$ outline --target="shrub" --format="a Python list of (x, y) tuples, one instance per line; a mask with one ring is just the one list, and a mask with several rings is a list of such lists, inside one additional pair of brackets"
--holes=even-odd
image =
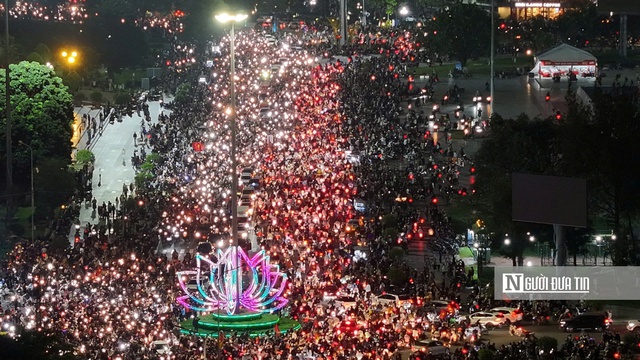
[(394, 247), (390, 249), (389, 256), (393, 261), (397, 261), (401, 260), (404, 255), (405, 255), (405, 251), (400, 247)]
[(495, 353), (492, 351), (488, 349), (480, 349), (478, 353), (478, 359), (481, 360), (494, 360), (495, 358)]
[(92, 163), (95, 162), (95, 156), (90, 150), (82, 149), (84, 150), (79, 150), (76, 155), (76, 162), (83, 165), (88, 163)]
[(74, 100), (77, 102), (75, 103), (80, 103), (86, 100), (87, 97), (86, 96), (83, 92), (76, 92), (78, 93), (74, 94)]
[(94, 103), (98, 104), (102, 102), (103, 98), (103, 93), (99, 91), (95, 91), (91, 93), (91, 99)]
[(540, 338), (539, 337), (538, 344), (540, 349), (544, 351), (544, 353), (548, 354), (557, 349), (558, 343), (557, 339), (554, 338), (549, 336), (544, 336)]
[(398, 232), (397, 228), (393, 227), (388, 227), (390, 228), (385, 228), (382, 233), (382, 235), (385, 239), (394, 241), (398, 236)]
[(397, 227), (398, 218), (397, 217), (395, 214), (388, 214), (382, 217), (382, 224), (383, 228), (396, 227)]
[(116, 105), (124, 105), (128, 104), (131, 100), (131, 96), (129, 93), (125, 92), (120, 92), (115, 95), (114, 101)]

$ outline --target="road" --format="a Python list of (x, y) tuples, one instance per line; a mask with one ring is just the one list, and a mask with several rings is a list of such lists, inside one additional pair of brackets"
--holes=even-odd
[[(92, 184), (92, 193), (98, 204), (112, 202), (123, 193), (123, 184), (127, 186), (134, 182), (135, 174), (131, 161), (134, 151), (140, 151), (143, 147), (134, 144), (133, 132), (140, 134), (143, 118), (134, 112), (132, 117), (124, 116), (122, 122), (115, 121), (111, 124), (107, 123), (101, 135), (92, 139), (91, 150), (95, 156), (95, 160)], [(89, 203), (83, 203), (79, 216), (80, 226), (80, 232), (82, 233), (87, 223), (98, 224), (97, 216)], [(148, 102), (152, 123), (156, 123), (160, 112), (165, 110), (161, 108), (158, 101)], [(74, 240), (75, 229), (71, 228), (69, 238), (72, 245)], [(82, 149), (86, 147), (86, 141), (83, 137), (77, 148)], [(147, 146), (145, 151), (149, 154), (151, 152)]]

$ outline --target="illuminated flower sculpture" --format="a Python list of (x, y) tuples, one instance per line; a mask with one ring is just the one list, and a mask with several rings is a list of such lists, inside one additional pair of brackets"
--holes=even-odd
[[(187, 294), (176, 299), (180, 304), (190, 309), (198, 311), (211, 311), (215, 310), (224, 311), (229, 315), (235, 314), (240, 308), (259, 313), (271, 313), (284, 307), (289, 301), (282, 296), (286, 288), (287, 275), (280, 271), (279, 266), (270, 264), (270, 257), (262, 250), (250, 258), (239, 246), (232, 246), (225, 250), (217, 250), (217, 263), (199, 254), (196, 255), (197, 268), (193, 270), (183, 271), (177, 273), (179, 283), (182, 289)], [(195, 280), (197, 291), (191, 291), (187, 285), (190, 280)]]

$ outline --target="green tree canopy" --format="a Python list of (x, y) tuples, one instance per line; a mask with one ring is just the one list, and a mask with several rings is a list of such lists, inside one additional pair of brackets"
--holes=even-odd
[[(640, 144), (635, 136), (640, 130), (640, 111), (636, 86), (617, 82), (613, 87), (607, 88), (596, 87), (592, 89), (591, 102), (583, 105), (573, 94), (568, 96), (569, 110), (560, 129), (562, 169), (566, 175), (586, 178), (589, 192), (589, 216), (593, 219), (595, 228), (604, 226), (613, 230), (617, 237), (615, 244), (614, 261), (619, 265), (640, 262), (634, 255), (638, 246), (636, 240), (637, 236), (633, 231), (640, 219), (640, 199), (635, 194), (640, 183), (640, 175), (637, 170), (640, 166)], [(594, 220), (605, 220), (598, 225)]]
[(483, 219), (489, 232), (498, 236), (493, 240), (503, 246), (504, 235), (508, 234), (512, 244), (501, 248), (504, 255), (521, 264), (522, 255), (528, 241), (524, 234), (531, 229), (533, 225), (512, 222), (512, 197), (511, 174), (517, 172), (539, 174), (554, 174), (557, 161), (557, 146), (555, 142), (557, 128), (551, 119), (541, 120), (537, 119), (531, 120), (523, 115), (515, 120), (504, 120), (498, 116), (493, 116), (491, 131), (491, 137), (484, 141), (476, 156), (477, 169), (476, 186), (476, 206), (480, 218)]
[(491, 26), (489, 14), (475, 4), (464, 4), (459, 2), (440, 11), (438, 15), (433, 20), (426, 23), (429, 35), (427, 40), (433, 47), (434, 51), (440, 53), (444, 53), (459, 61), (465, 66), (468, 60), (476, 58), (485, 55), (489, 52), (490, 35)]
[(73, 194), (76, 188), (75, 181), (75, 176), (68, 165), (68, 161), (60, 159), (43, 159), (37, 166), (37, 170), (34, 174), (35, 197), (37, 200), (37, 216), (41, 217), (49, 214), (51, 210), (58, 208), (68, 200)]
[[(73, 112), (72, 98), (63, 82), (52, 70), (45, 66), (34, 62), (24, 61), (10, 66), (11, 96), (11, 118), (13, 126), (12, 132), (15, 175), (28, 174), (30, 163), (30, 149), (23, 145), (19, 145), (19, 140), (33, 147), (35, 163), (44, 158), (50, 158), (63, 159), (67, 164), (70, 162)], [(0, 134), (4, 139), (6, 118), (5, 113), (5, 104), (3, 100), (0, 104)], [(0, 99), (5, 97), (5, 70), (0, 68)]]

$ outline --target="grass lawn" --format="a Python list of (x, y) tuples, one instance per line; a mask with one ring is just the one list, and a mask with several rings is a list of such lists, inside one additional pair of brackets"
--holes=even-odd
[[(533, 68), (534, 65), (532, 56), (521, 56), (516, 58), (516, 62), (514, 63), (511, 57), (500, 57), (495, 59), (494, 69), (496, 73), (503, 71), (512, 71), (519, 67), (522, 68), (526, 66)], [(430, 75), (435, 70), (441, 80), (445, 79), (449, 71), (455, 69), (455, 61), (441, 65), (419, 67), (415, 69), (415, 75)], [(466, 68), (472, 76), (489, 76), (490, 72), (490, 66), (487, 57), (475, 60), (468, 60)]]
[[(475, 258), (475, 257), (472, 250), (468, 247), (463, 247), (459, 248), (459, 257), (462, 259)], [(477, 281), (478, 277), (477, 264), (476, 264), (474, 265), (465, 266), (465, 271), (468, 272), (472, 267), (474, 271), (474, 273), (473, 279)]]

